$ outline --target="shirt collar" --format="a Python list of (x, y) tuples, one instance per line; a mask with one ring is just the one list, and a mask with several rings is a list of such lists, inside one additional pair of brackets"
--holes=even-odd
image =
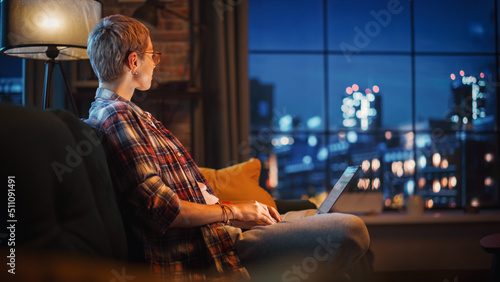
[(142, 115), (144, 112), (143, 110), (132, 102), (120, 96), (114, 92), (108, 89), (99, 87), (101, 88), (97, 88), (95, 99), (96, 101), (101, 100), (111, 100), (118, 101), (129, 104), (133, 109)]

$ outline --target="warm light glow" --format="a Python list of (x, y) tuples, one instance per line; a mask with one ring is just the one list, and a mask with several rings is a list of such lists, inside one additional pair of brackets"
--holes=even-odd
[(429, 210), (430, 209), (433, 207), (434, 203), (432, 199), (428, 199), (426, 202), (426, 206)]
[(275, 146), (275, 147), (280, 145), (280, 143), (279, 139), (275, 138), (273, 138), (271, 142), (272, 145)]
[(380, 167), (381, 163), (380, 163), (379, 159), (373, 159), (371, 164), (372, 166), (372, 170), (375, 172), (377, 172)]
[(386, 140), (390, 140), (392, 137), (392, 132), (388, 131), (387, 132), (386, 130), (385, 135)]
[(365, 94), (370, 94), (371, 93), (371, 89), (367, 88), (366, 90), (365, 88)]
[(280, 146), (293, 145), (294, 143), (294, 139), (293, 137), (289, 137), (283, 136), (280, 138), (274, 138), (272, 141), (272, 145), (275, 146)]
[(450, 76), (451, 79), (454, 80), (456, 79), (455, 73), (454, 75), (453, 72)]
[(460, 74), (462, 77), (465, 75), (465, 72), (462, 70), (461, 69)]
[(493, 178), (491, 177), (486, 177), (484, 182), (485, 184), (485, 186), (492, 186), (494, 182)]
[(60, 25), (59, 19), (55, 18), (46, 17), (39, 21), (39, 26), (42, 28), (49, 30), (51, 30), (55, 28), (58, 28)]
[(480, 202), (478, 198), (473, 198), (472, 200), (471, 198), (471, 203), (469, 204), (473, 207), (477, 207), (476, 208), (480, 206)]
[(456, 187), (457, 183), (457, 178), (454, 176), (453, 176), (449, 178), (449, 188), (451, 189), (455, 187)]
[(443, 177), (441, 180), (441, 186), (443, 187), (447, 187), (448, 185), (448, 179), (447, 177)]
[(480, 78), (484, 78), (485, 76), (485, 74), (481, 72), (480, 74)]
[(397, 171), (396, 175), (399, 177), (402, 177), (404, 174), (404, 170), (402, 166), (400, 166)]
[(396, 174), (398, 168), (397, 166), (397, 162), (392, 162), (391, 166), (391, 170), (394, 175)]
[(362, 178), (363, 184), (363, 189), (366, 190), (370, 187), (370, 182), (371, 182), (369, 178), (364, 178), (363, 180)]
[(439, 193), (441, 190), (441, 185), (438, 179), (434, 180), (433, 183), (432, 188), (434, 193)]
[(350, 95), (353, 93), (353, 89), (351, 87), (347, 87), (346, 89), (346, 93)]
[(434, 153), (432, 157), (432, 162), (434, 167), (439, 167), (439, 166), (441, 162), (441, 155), (438, 153)]
[(353, 84), (352, 87), (352, 89), (356, 92), (359, 90), (359, 86), (357, 84)]
[(381, 182), (379, 178), (375, 178), (373, 181), (373, 188), (374, 190), (378, 190), (380, 188), (381, 184)]
[(404, 197), (403, 193), (399, 193), (401, 194), (398, 194), (393, 197), (393, 201), (392, 205), (393, 207), (397, 207), (398, 208), (403, 206), (404, 204)]
[(392, 202), (391, 199), (386, 199), (384, 203), (385, 206), (387, 207), (391, 206)]
[(485, 154), (485, 161), (489, 163), (493, 162), (494, 158), (494, 155), (492, 153), (489, 153)]
[(374, 93), (378, 93), (380, 91), (379, 86), (375, 85), (372, 87)]
[(410, 175), (414, 174), (415, 170), (415, 161), (412, 159), (411, 159), (404, 162), (404, 172), (409, 175)]
[(419, 188), (422, 189), (425, 187), (426, 183), (426, 179), (424, 177), (420, 177), (418, 181)]
[(361, 167), (363, 172), (367, 173), (366, 172), (370, 169), (370, 162), (368, 160), (364, 160), (362, 163)]
[(282, 136), (280, 141), (282, 145), (287, 145), (289, 144), (289, 140), (288, 137)]
[(267, 184), (268, 188), (273, 188), (277, 187), (278, 183), (278, 169), (277, 158), (275, 154), (271, 154), (269, 158), (269, 166), (268, 179)]
[(448, 161), (447, 159), (443, 159), (441, 163), (441, 168), (443, 169), (447, 169), (449, 165)]
[(400, 161), (396, 162), (393, 162), (391, 166), (392, 172), (395, 175), (399, 177), (402, 177), (404, 173), (403, 167), (403, 163)]
[(405, 134), (405, 137), (407, 141), (413, 141), (414, 137), (414, 133), (413, 132), (409, 132)]

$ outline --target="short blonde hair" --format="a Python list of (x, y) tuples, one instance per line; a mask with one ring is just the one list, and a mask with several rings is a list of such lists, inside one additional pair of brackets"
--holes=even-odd
[(101, 19), (96, 25), (89, 35), (87, 46), (87, 50), (92, 67), (100, 82), (112, 81), (120, 77), (124, 71), (124, 66), (130, 53), (135, 51), (139, 53), (145, 51), (148, 47), (148, 39), (150, 35), (149, 31), (142, 23), (135, 19), (122, 15), (112, 15)]

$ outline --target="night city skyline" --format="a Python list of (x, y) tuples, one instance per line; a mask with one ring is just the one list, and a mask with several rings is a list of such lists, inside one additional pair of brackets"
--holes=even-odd
[[(498, 205), (498, 181), (491, 178), (491, 163), (499, 158), (489, 158), (498, 154), (497, 135), (497, 59), (494, 1), (481, 1), (475, 9), (469, 9), (467, 2), (395, 1), (318, 1), (304, 5), (295, 1), (250, 1), (249, 38), (249, 76), (251, 80), (251, 99), (267, 99), (269, 105), (259, 107), (254, 100), (251, 113), (253, 122), (265, 108), (269, 118), (266, 123), (261, 117), (258, 122), (251, 124), (255, 144), (265, 143), (259, 135), (259, 130), (275, 132), (265, 150), (256, 150), (255, 155), (269, 166), (276, 166), (279, 192), (287, 197), (302, 197), (314, 190), (323, 191), (332, 185), (343, 168), (348, 165), (366, 165), (370, 183), (382, 183), (387, 207), (415, 193), (424, 195), (427, 203), (435, 203), (437, 207), (456, 207), (469, 205), (472, 198), (487, 205)], [(362, 94), (378, 87), (378, 110), (371, 109), (377, 122), (368, 126), (350, 128), (345, 126), (342, 107), (349, 90), (354, 84)], [(484, 173), (485, 180), (474, 190), (467, 175), (473, 171), (467, 164), (475, 162), (489, 168)], [(381, 162), (380, 169), (370, 172), (374, 162)], [(488, 195), (495, 199), (488, 203), (478, 200)], [(258, 92), (265, 88), (266, 98)], [(462, 78), (467, 84), (459, 88)], [(474, 86), (467, 81), (476, 80)], [(283, 128), (283, 123), (292, 125)]]

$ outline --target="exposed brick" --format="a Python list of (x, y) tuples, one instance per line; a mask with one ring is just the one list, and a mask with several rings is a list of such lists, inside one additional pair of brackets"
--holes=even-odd
[(139, 6), (140, 5), (134, 5), (132, 6), (131, 4), (127, 3), (127, 5), (121, 7), (121, 14), (129, 16), (132, 16), (135, 11)]
[(189, 41), (189, 32), (187, 31), (180, 31), (160, 30), (155, 30), (151, 32), (151, 36), (152, 40), (157, 41), (168, 41), (166, 42), (173, 41)]
[(162, 65), (172, 65), (174, 60), (173, 55), (166, 53), (168, 54), (163, 54), (162, 52), (161, 59), (160, 63), (158, 67), (161, 68)]
[(174, 0), (171, 2), (167, 3), (167, 7), (171, 8), (176, 7), (188, 7), (189, 4), (188, 1), (184, 0)]
[(169, 10), (171, 10), (173, 13), (169, 13), (171, 12), (165, 10), (161, 10), (160, 12), (162, 17), (169, 18), (180, 19), (177, 15), (173, 14), (174, 13), (175, 13), (186, 18), (189, 18), (189, 8), (185, 7), (180, 7), (182, 8), (169, 8)]
[(189, 68), (186, 66), (180, 66), (162, 65), (164, 66), (160, 66), (161, 71), (167, 73), (168, 73), (168, 77), (173, 78), (179, 79), (180, 78), (184, 78), (188, 76), (189, 72)]
[(170, 19), (166, 19), (163, 23), (163, 28), (167, 30), (183, 30), (188, 31), (189, 29), (189, 23), (183, 20)]
[(189, 42), (169, 42), (171, 43), (166, 42), (163, 51), (167, 53), (182, 53), (189, 52)]
[(121, 14), (121, 9), (118, 7), (103, 7), (102, 14), (103, 12), (103, 17), (115, 14)]

